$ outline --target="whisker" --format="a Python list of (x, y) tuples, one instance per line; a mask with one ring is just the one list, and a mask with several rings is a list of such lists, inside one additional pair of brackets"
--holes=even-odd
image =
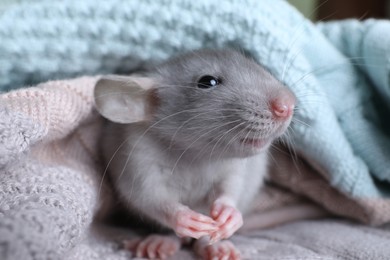
[[(173, 141), (175, 138), (177, 134), (184, 126), (186, 124), (198, 117), (210, 113), (214, 113), (214, 111), (206, 111), (202, 113), (200, 113), (190, 118), (182, 123), (180, 127), (176, 130), (171, 139), (171, 143), (170, 146), (172, 145)], [(227, 118), (235, 116), (236, 115), (222, 115), (224, 116), (217, 117), (213, 117), (209, 120), (214, 120), (220, 118)], [(222, 111), (237, 112), (241, 110), (235, 109), (223, 109), (219, 111)], [(207, 120), (203, 118), (201, 118), (204, 120)]]
[(271, 159), (274, 163), (275, 165), (278, 164), (278, 163), (275, 157), (274, 157), (272, 152), (271, 149), (274, 149), (273, 144), (271, 144), (270, 149), (266, 151), (267, 155), (267, 157)]
[(307, 127), (311, 127), (309, 124), (301, 120), (296, 118), (297, 117), (293, 117), (292, 122), (293, 123), (297, 123), (303, 125)]
[(240, 151), (242, 156), (244, 154), (245, 144), (245, 143), (248, 139), (249, 134), (252, 132), (255, 127), (253, 125), (251, 128), (245, 136), (243, 140), (243, 142), (240, 146)]
[[(189, 110), (185, 110), (174, 113), (163, 118), (154, 123), (145, 130), (141, 135), (135, 142), (126, 160), (122, 170), (118, 178), (119, 180), (123, 174), (126, 168), (130, 158), (132, 154), (142, 138), (154, 127), (161, 122), (174, 116), (190, 111), (197, 111), (197, 109), (187, 109)], [(113, 154), (112, 158), (114, 157), (119, 150), (118, 148), (117, 151)], [(111, 163), (111, 160), (110, 161)], [(107, 167), (108, 169), (108, 166)]]
[(224, 148), (221, 152), (218, 158), (218, 160), (220, 160), (222, 156), (231, 144), (233, 144), (237, 139), (238, 137), (239, 139), (240, 135), (248, 129), (248, 124), (245, 128), (240, 131), (235, 135), (232, 137), (230, 141), (226, 144)]
[(215, 130), (219, 128), (224, 127), (229, 124), (236, 123), (234, 122), (238, 122), (241, 120), (236, 120), (217, 126), (217, 127), (212, 129), (212, 130), (206, 132), (201, 135), (186, 148), (181, 154), (176, 161), (171, 172), (171, 174), (173, 174), (175, 169), (177, 166), (179, 162), (184, 155), (192, 146), (194, 144), (200, 139), (204, 136)]
[[(225, 135), (229, 134), (226, 132), (224, 132), (219, 135), (215, 137), (208, 143), (198, 152), (197, 156), (194, 157), (190, 165), (192, 165), (200, 156), (204, 150), (211, 146), (214, 141), (218, 139), (217, 144)], [(243, 122), (228, 130), (228, 132), (230, 132), (246, 123), (244, 122)], [(214, 151), (215, 145), (216, 145), (215, 143), (210, 154), (209, 161), (211, 162), (212, 157), (211, 156)]]
[(99, 194), (98, 196), (100, 200), (100, 196), (103, 184), (104, 178), (106, 177), (108, 170), (109, 166), (117, 153), (124, 144), (128, 141), (129, 137), (127, 137), (118, 147), (114, 153), (114, 154), (110, 159), (107, 164), (103, 173), (102, 179), (100, 183), (98, 193)]
[[(308, 76), (312, 74), (316, 75), (315, 74), (320, 72), (324, 72), (329, 69), (335, 70), (335, 67), (340, 66), (349, 65), (347, 64), (355, 65), (359, 65), (361, 64), (360, 63), (348, 62), (348, 61), (356, 59), (362, 59), (359, 57), (355, 57), (357, 58), (346, 58), (347, 61), (343, 62), (336, 63), (332, 64), (328, 64), (317, 68), (313, 70), (308, 72), (303, 75), (295, 82), (291, 85), (291, 87), (295, 86), (297, 83), (303, 80)], [(380, 68), (384, 66), (378, 65), (371, 65), (372, 67), (376, 67)], [(369, 66), (369, 64), (363, 63), (361, 63), (363, 65)]]
[[(288, 49), (292, 49), (301, 35), (305, 32), (304, 29), (304, 25), (306, 24), (306, 20), (303, 20), (296, 28), (292, 35), (296, 35), (292, 38), (291, 42), (287, 44), (289, 46)], [(285, 72), (289, 69), (292, 63), (295, 59), (303, 50), (303, 48), (296, 53), (292, 56), (290, 61), (287, 60), (288, 56), (287, 54), (283, 62), (285, 65), (283, 68), (281, 78), (282, 82), (284, 79)], [(327, 0), (316, 6), (313, 10), (308, 16), (313, 16), (322, 6), (326, 4), (329, 0)], [(317, 21), (318, 22), (322, 21), (330, 17), (336, 13), (333, 13)]]
[(246, 123), (244, 122), (241, 123), (230, 129), (222, 134), (222, 136), (221, 136), (213, 147), (210, 154), (210, 161), (213, 154), (215, 149), (220, 141), (227, 135), (233, 131), (240, 127), (244, 124)]

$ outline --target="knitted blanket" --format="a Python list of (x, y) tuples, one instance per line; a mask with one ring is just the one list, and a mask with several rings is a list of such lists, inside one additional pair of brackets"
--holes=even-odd
[[(271, 181), (289, 191), (271, 188), (260, 197), (269, 204), (258, 206), (263, 211), (300, 201), (292, 193), (316, 202), (334, 214), (351, 218), (369, 224), (379, 225), (390, 221), (390, 204), (387, 198), (390, 188), (389, 142), (390, 126), (385, 119), (389, 111), (390, 47), (390, 22), (370, 20), (365, 22), (353, 21), (325, 23), (313, 25), (283, 0), (229, 0), (223, 4), (212, 1), (120, 1), (52, 1), (38, 0), (31, 3), (25, 2), (11, 7), (0, 16), (0, 90), (9, 90), (53, 79), (61, 79), (89, 74), (129, 72), (148, 62), (163, 60), (177, 53), (203, 47), (235, 47), (246, 50), (296, 93), (299, 107), (295, 116), (298, 123), (293, 125), (289, 138), (300, 158), (295, 161), (277, 153), (279, 165), (272, 170)], [(126, 259), (128, 253), (115, 249), (113, 239), (121, 236), (122, 231), (97, 227), (91, 224), (94, 217), (106, 215), (101, 204), (109, 200), (110, 189), (100, 174), (103, 170), (97, 152), (98, 138), (102, 121), (93, 108), (92, 92), (97, 77), (84, 77), (71, 80), (50, 81), (37, 86), (3, 93), (0, 98), (0, 250), (1, 259), (102, 259)], [(293, 242), (312, 250), (260, 250), (244, 235), (235, 238), (244, 255), (250, 259), (259, 259), (264, 253), (279, 259), (284, 256), (290, 256), (325, 259), (345, 253), (355, 259), (368, 259), (363, 247), (340, 248), (336, 246), (320, 250), (317, 242), (306, 228), (294, 230), (299, 224), (258, 235), (267, 241), (263, 246), (271, 246), (276, 237), (287, 244)], [(388, 234), (375, 229), (356, 227), (356, 233), (366, 234), (368, 229), (375, 234), (376, 244), (388, 240)], [(320, 243), (325, 246), (346, 234), (341, 232)], [(325, 222), (313, 225), (320, 230), (339, 224)], [(376, 255), (389, 255), (385, 248)], [(278, 234), (296, 234), (296, 239)]]

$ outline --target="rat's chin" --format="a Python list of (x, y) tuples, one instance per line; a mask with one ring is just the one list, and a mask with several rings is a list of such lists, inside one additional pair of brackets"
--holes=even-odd
[(246, 155), (244, 156), (249, 156), (257, 154), (266, 150), (269, 146), (271, 142), (271, 141), (267, 139), (253, 138), (243, 138), (238, 140), (239, 149), (240, 153)]
[(268, 144), (268, 140), (255, 138), (243, 138), (239, 140), (240, 144), (246, 147), (256, 149), (260, 149), (264, 147)]

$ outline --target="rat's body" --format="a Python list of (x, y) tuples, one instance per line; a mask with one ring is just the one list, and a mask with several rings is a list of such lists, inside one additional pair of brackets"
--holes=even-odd
[[(127, 124), (109, 123), (102, 141), (103, 149), (109, 172), (120, 195), (133, 212), (143, 218), (148, 218), (166, 227), (173, 229), (177, 235), (184, 237), (203, 238), (199, 241), (218, 241), (230, 237), (242, 224), (242, 214), (247, 211), (267, 172), (267, 151), (272, 142), (285, 132), (291, 120), (295, 102), (294, 95), (262, 67), (239, 53), (232, 51), (203, 50), (177, 57), (159, 66), (147, 73), (145, 77), (131, 77), (117, 81), (104, 80), (98, 83), (95, 93), (98, 110), (107, 118), (113, 121)], [(136, 251), (139, 256), (165, 256), (175, 249), (172, 240), (154, 236), (137, 245)], [(213, 247), (201, 242), (197, 244), (198, 252), (206, 258), (218, 256), (235, 259), (239, 257), (237, 252), (229, 241), (219, 241)], [(115, 84), (119, 90), (111, 91)], [(134, 118), (128, 116), (132, 113), (136, 113)]]
[[(130, 125), (118, 125), (110, 124), (106, 130), (109, 134), (104, 139), (103, 147), (105, 147), (106, 161), (112, 160), (110, 164), (110, 173), (114, 180), (117, 180), (116, 186), (125, 199), (131, 198), (127, 204), (131, 208), (151, 219), (162, 222), (161, 216), (147, 210), (148, 199), (161, 200), (161, 205), (164, 206), (164, 199), (169, 200), (174, 199), (187, 206), (197, 212), (208, 215), (212, 204), (217, 197), (223, 185), (236, 200), (239, 211), (243, 213), (247, 211), (251, 201), (261, 185), (267, 166), (267, 153), (262, 153), (246, 158), (210, 158), (204, 155), (200, 158), (196, 158), (200, 153), (187, 150), (183, 155), (184, 149), (177, 150), (173, 147), (169, 148), (170, 144), (156, 138), (152, 132), (147, 130), (150, 124), (138, 123)], [(117, 151), (117, 149), (127, 138), (127, 144)], [(149, 194), (153, 191), (159, 196), (154, 197)], [(216, 153), (214, 157), (221, 155)], [(142, 207), (142, 212), (138, 209)]]

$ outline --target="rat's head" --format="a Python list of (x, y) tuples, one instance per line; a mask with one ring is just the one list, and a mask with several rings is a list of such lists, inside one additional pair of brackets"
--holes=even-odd
[(115, 122), (124, 123), (131, 123), (143, 120), (149, 121), (152, 127), (150, 131), (173, 147), (182, 150), (195, 151), (199, 154), (209, 156), (213, 154), (224, 157), (243, 157), (252, 155), (267, 149), (271, 142), (285, 132), (291, 120), (295, 103), (295, 98), (293, 94), (267, 71), (252, 60), (235, 51), (202, 50), (189, 53), (172, 59), (158, 66), (145, 77), (125, 77), (118, 79), (103, 79), (98, 82), (95, 92), (97, 106), (102, 115)]

